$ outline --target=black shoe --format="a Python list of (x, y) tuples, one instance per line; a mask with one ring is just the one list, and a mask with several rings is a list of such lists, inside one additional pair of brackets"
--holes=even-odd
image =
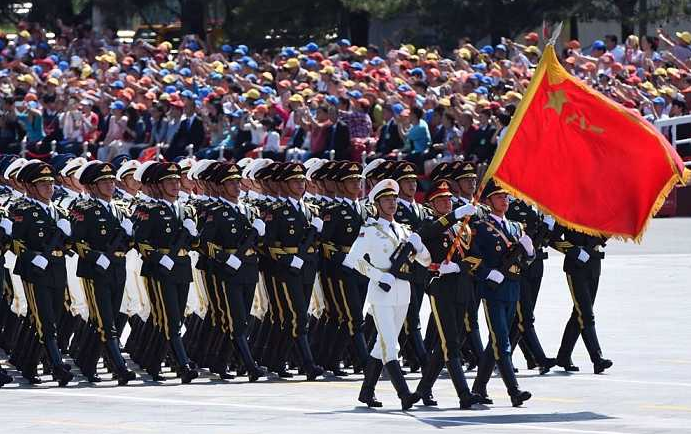
[(531, 398), (531, 393), (527, 391), (522, 391), (518, 390), (516, 394), (511, 396), (511, 400), (513, 408), (514, 407), (520, 407), (523, 403)]
[(135, 372), (131, 371), (127, 370), (129, 371), (119, 373), (117, 376), (118, 385), (123, 386), (127, 385), (129, 381), (132, 381), (136, 379), (136, 375)]
[(358, 399), (361, 402), (365, 404), (370, 408), (379, 408), (383, 407), (383, 405), (374, 395), (370, 396), (364, 396), (361, 394)]
[(536, 368), (537, 366), (533, 360), (529, 360), (531, 361), (527, 361), (527, 370), (532, 370)]
[(181, 368), (180, 375), (181, 380), (182, 384), (188, 384), (194, 379), (198, 378), (198, 372), (195, 370), (190, 368), (189, 365), (186, 365)]
[(405, 411), (409, 410), (415, 404), (419, 401), (420, 401), (421, 397), (416, 393), (411, 393), (401, 398), (401, 402), (402, 410)]
[(151, 377), (152, 381), (157, 382), (165, 382), (167, 379), (158, 372), (153, 372), (155, 373), (149, 372), (147, 370), (147, 372)]
[(573, 364), (570, 360), (566, 361), (561, 361), (563, 360), (556, 359), (556, 365), (563, 368), (566, 372), (579, 372), (580, 370), (578, 366), (573, 365)]
[(284, 368), (283, 369), (279, 369), (273, 372), (275, 372), (279, 378), (293, 378), (293, 374), (289, 372)]
[(555, 358), (546, 358), (541, 364), (539, 368), (539, 374), (542, 375), (549, 373), (552, 367), (556, 366), (557, 363)]
[[(221, 366), (213, 369), (211, 369), (211, 372), (218, 375), (220, 379), (225, 380), (230, 380), (235, 378), (235, 376), (231, 374), (230, 373), (225, 366)], [(190, 369), (194, 369), (192, 368), (190, 367)]]
[(332, 374), (336, 377), (348, 377), (349, 375), (348, 373), (338, 368), (335, 368), (331, 369)]
[(71, 372), (62, 370), (63, 369), (58, 369), (53, 374), (53, 376), (54, 380), (58, 382), (59, 387), (65, 387), (69, 382), (73, 380), (74, 376)]
[(423, 394), (419, 392), (415, 392), (421, 397), (422, 403), (425, 406), (437, 406), (438, 402), (434, 399), (433, 395), (431, 392)]
[(493, 400), (485, 393), (486, 394), (481, 394), (473, 392), (474, 395), (478, 397), (477, 399), (478, 399), (477, 403), (485, 405), (493, 405)]
[(102, 382), (102, 381), (101, 377), (97, 374), (87, 374), (86, 377), (87, 382), (92, 383), (98, 383)]
[(603, 373), (606, 369), (610, 368), (613, 364), (612, 360), (606, 359), (602, 359), (594, 363), (594, 372), (595, 374), (599, 374)]
[(33, 385), (37, 385), (42, 383), (42, 381), (38, 376), (29, 374), (27, 375), (22, 374), (24, 375), (21, 376), (27, 380), (29, 384)]
[(266, 373), (262, 368), (256, 367), (254, 369), (250, 369), (247, 374), (250, 383), (251, 382), (255, 382), (260, 378), (266, 376)]
[(307, 366), (304, 368), (307, 381), (313, 381), (318, 377), (323, 375), (324, 371), (320, 366), (316, 365), (310, 365), (312, 366)]
[(469, 409), (475, 404), (479, 403), (483, 403), (487, 399), (479, 395), (471, 392), (467, 392), (460, 396), (460, 409)]

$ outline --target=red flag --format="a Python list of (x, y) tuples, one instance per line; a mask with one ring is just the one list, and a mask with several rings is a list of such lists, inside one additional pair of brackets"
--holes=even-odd
[(639, 241), (649, 220), (662, 205), (666, 196), (677, 182), (685, 183), (691, 174), (663, 135), (638, 114), (612, 101), (569, 74), (558, 62), (553, 45), (548, 45), (504, 138), (483, 180), (483, 185), (493, 176), (495, 181), (518, 197), (535, 204), (565, 226), (593, 235), (611, 236)]

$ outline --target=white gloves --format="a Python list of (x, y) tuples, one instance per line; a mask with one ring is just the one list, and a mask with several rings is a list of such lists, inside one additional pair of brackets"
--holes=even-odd
[(533, 256), (534, 254), (534, 247), (531, 238), (527, 235), (523, 234), (519, 239), (519, 242), (524, 248), (529, 256)]
[(1, 228), (5, 231), (6, 235), (11, 236), (13, 227), (13, 222), (10, 220), (6, 218), (2, 218), (0, 221), (0, 228)]
[(160, 264), (161, 265), (170, 271), (173, 268), (174, 264), (173, 260), (167, 255), (163, 255), (159, 262)]
[(32, 264), (44, 271), (48, 264), (48, 260), (40, 254), (35, 256), (32, 260)]
[(551, 215), (545, 214), (543, 217), (543, 221), (548, 227), (548, 228), (550, 231), (554, 229), (555, 224), (555, 220)]
[(411, 233), (406, 241), (411, 243), (416, 251), (416, 252), (420, 252), (424, 250), (424, 246), (420, 237), (417, 233)]
[(132, 236), (133, 229), (133, 225), (132, 221), (128, 218), (124, 218), (120, 223), (121, 226), (125, 232), (128, 236)]
[(260, 219), (255, 219), (252, 224), (252, 227), (257, 230), (259, 237), (264, 236), (266, 227), (265, 223)]
[(238, 257), (232, 254), (231, 254), (226, 262), (227, 265), (232, 268), (236, 270), (237, 270), (241, 267), (242, 262)]
[(323, 220), (318, 217), (313, 217), (311, 223), (311, 225), (315, 227), (317, 230), (317, 232), (321, 233), (323, 226)]
[(57, 222), (57, 227), (62, 230), (62, 231), (65, 235), (69, 237), (70, 236), (72, 231), (70, 222), (64, 219), (59, 219)]
[(379, 281), (380, 282), (385, 284), (391, 287), (393, 287), (395, 283), (395, 278), (392, 274), (388, 273), (383, 273)]
[(590, 255), (583, 249), (580, 249), (577, 259), (582, 262), (585, 263), (590, 259)]
[(459, 220), (466, 216), (473, 215), (477, 212), (477, 210), (476, 206), (471, 203), (462, 206), (455, 209), (454, 213), (455, 219)]
[(189, 232), (191, 236), (196, 237), (198, 234), (196, 226), (193, 220), (192, 220), (188, 218), (183, 221), (183, 227)]
[(107, 270), (110, 264), (110, 261), (105, 255), (101, 254), (95, 263), (105, 270)]
[(453, 262), (448, 262), (444, 261), (446, 262), (441, 263), (438, 270), (440, 275), (451, 274), (456, 273), (460, 273), (460, 267), (457, 263)]
[(300, 269), (301, 269), (304, 263), (304, 261), (300, 258), (297, 256), (293, 256), (290, 266), (299, 270)]
[(486, 280), (490, 280), (498, 284), (502, 283), (504, 279), (504, 275), (499, 271), (495, 269), (492, 269), (489, 273)]

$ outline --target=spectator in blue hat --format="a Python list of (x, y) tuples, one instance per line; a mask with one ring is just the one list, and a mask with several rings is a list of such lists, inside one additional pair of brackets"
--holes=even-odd
[[(129, 149), (121, 149), (124, 143), (128, 119), (125, 113), (126, 106), (123, 101), (117, 100), (110, 104), (110, 115), (108, 120), (107, 131), (102, 143), (97, 152), (97, 158), (102, 161), (109, 161), (115, 156), (122, 153), (127, 153)], [(134, 135), (134, 131), (129, 131), (130, 134)]]
[(591, 49), (591, 56), (598, 58), (605, 54), (606, 50), (606, 46), (604, 42), (601, 40), (597, 40), (593, 42)]

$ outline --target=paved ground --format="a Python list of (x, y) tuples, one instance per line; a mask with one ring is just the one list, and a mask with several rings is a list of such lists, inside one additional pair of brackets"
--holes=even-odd
[[(94, 387), (81, 383), (62, 390), (52, 386), (35, 387), (14, 383), (1, 389), (2, 433), (126, 433), (149, 432), (183, 433), (295, 433), (410, 432), (442, 430), (500, 433), (546, 432), (583, 433), (644, 433), (691, 432), (691, 284), (691, 219), (667, 219), (654, 221), (642, 245), (612, 243), (607, 250), (596, 310), (599, 335), (606, 356), (614, 360), (615, 365), (606, 375), (594, 376), (582, 343), (577, 346), (574, 359), (583, 370), (575, 375), (555, 372), (541, 378), (533, 371), (521, 370), (518, 377), (522, 387), (532, 392), (534, 397), (523, 409), (512, 408), (499, 377), (491, 379), (489, 391), (497, 403), (493, 407), (466, 411), (459, 411), (450, 380), (444, 378), (438, 382), (435, 393), (441, 405), (433, 409), (418, 407), (407, 413), (402, 413), (390, 383), (381, 381), (377, 392), (386, 408), (374, 411), (355, 404), (361, 376), (352, 376), (343, 380), (308, 383), (290, 380), (250, 384), (236, 379), (225, 383), (204, 377), (185, 387), (172, 380), (159, 387), (138, 381), (125, 388), (116, 388), (109, 381)], [(554, 355), (559, 344), (562, 329), (571, 307), (559, 255), (555, 253), (549, 260), (536, 314), (538, 331), (547, 352)], [(514, 363), (522, 369), (526, 364), (518, 353)], [(411, 374), (408, 381), (414, 386), (420, 376)]]

